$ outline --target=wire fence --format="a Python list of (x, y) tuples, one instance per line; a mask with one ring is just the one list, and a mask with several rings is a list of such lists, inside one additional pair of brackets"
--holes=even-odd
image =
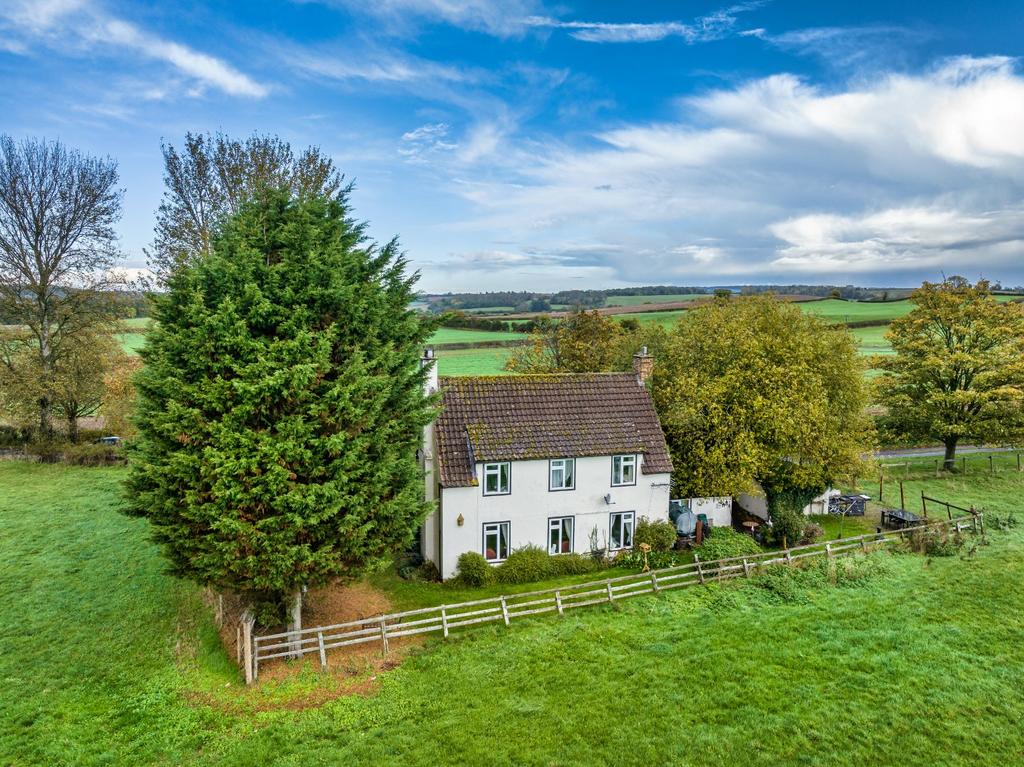
[(928, 498), (935, 504), (944, 504), (946, 509), (966, 511), (968, 515), (936, 521), (932, 520), (895, 530), (881, 531), (847, 538), (704, 562), (697, 557), (693, 563), (635, 574), (558, 587), (393, 613), (337, 624), (255, 636), (252, 615), (245, 614), (238, 630), (239, 661), (243, 664), (247, 684), (257, 680), (261, 663), (280, 658), (300, 658), (313, 654), (325, 670), (328, 665), (327, 651), (357, 645), (379, 643), (384, 653), (389, 652), (391, 640), (436, 632), (447, 638), (453, 631), (487, 623), (502, 623), (508, 627), (514, 619), (548, 613), (562, 615), (573, 609), (602, 604), (610, 604), (639, 594), (649, 594), (736, 577), (749, 577), (766, 567), (792, 564), (808, 558), (823, 556), (830, 558), (883, 547), (916, 531), (933, 528), (984, 531), (983, 514), (935, 499)]

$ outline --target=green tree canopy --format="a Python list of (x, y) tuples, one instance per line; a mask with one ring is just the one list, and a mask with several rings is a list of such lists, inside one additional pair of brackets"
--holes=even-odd
[(939, 283), (926, 282), (909, 297), (915, 308), (908, 314), (893, 321), (887, 336), (896, 354), (878, 357), (874, 364), (885, 372), (876, 380), (878, 401), (888, 411), (882, 420), (883, 429), (895, 439), (936, 439), (945, 445), (945, 468), (953, 468), (957, 445), (966, 440), (982, 442), (1020, 439), (1024, 432), (1024, 307), (1017, 303), (998, 303), (990, 292), (988, 283), (984, 279), (973, 285), (960, 277), (950, 277)]
[(530, 334), (528, 342), (511, 354), (505, 366), (508, 371), (524, 373), (595, 372), (622, 371), (631, 369), (633, 354), (643, 346), (659, 349), (666, 333), (656, 324), (645, 326), (630, 320), (628, 325), (595, 310), (589, 311), (577, 309), (560, 321), (548, 320), (539, 322), (537, 329)]
[(423, 393), (424, 375), (417, 360), (433, 325), (409, 307), (418, 275), (409, 275), (395, 240), (380, 248), (365, 238), (364, 226), (349, 219), (344, 198), (306, 196), (295, 199), (283, 192), (246, 206), (228, 222), (209, 254), (171, 274), (167, 293), (155, 299), (155, 324), (141, 353), (146, 364), (138, 376), (137, 440), (128, 484), (129, 514), (148, 518), (176, 574), (219, 589), (237, 590), (256, 600), (291, 603), (294, 625), (302, 588), (357, 574), (409, 542), (427, 512), (416, 455), (422, 428), (433, 416), (433, 404)]
[(848, 330), (829, 326), (792, 305), (766, 295), (711, 302), (688, 312), (671, 331), (655, 365), (652, 390), (673, 458), (678, 494), (697, 496), (733, 495), (754, 490), (758, 484), (767, 492), (770, 511), (781, 498), (793, 506), (805, 495), (813, 496), (834, 480), (855, 470), (871, 443), (871, 425), (865, 410), (867, 399), (862, 365)]

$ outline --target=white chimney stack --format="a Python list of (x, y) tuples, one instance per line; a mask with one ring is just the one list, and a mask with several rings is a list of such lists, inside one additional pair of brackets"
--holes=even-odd
[(439, 386), (438, 379), (437, 364), (433, 347), (426, 347), (421, 358), (421, 368), (428, 368), (428, 373), (424, 383), (424, 388), (425, 394), (430, 395), (438, 391)]

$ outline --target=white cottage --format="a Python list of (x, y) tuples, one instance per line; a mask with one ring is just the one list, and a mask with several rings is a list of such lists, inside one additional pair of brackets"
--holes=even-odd
[(644, 350), (634, 357), (634, 372), (437, 378), (434, 358), (429, 349), (423, 363), (432, 369), (429, 387), (442, 393), (440, 417), (425, 430), (423, 457), (427, 498), (436, 502), (436, 510), (425, 520), (420, 537), (422, 555), (436, 564), (444, 579), (454, 575), (460, 553), (478, 550), (490, 563), (500, 563), (515, 549), (533, 543), (553, 554), (586, 553), (595, 547), (613, 551), (632, 548), (636, 521), (642, 516), (666, 518), (669, 501), (672, 465), (666, 442), (646, 383), (654, 361)]

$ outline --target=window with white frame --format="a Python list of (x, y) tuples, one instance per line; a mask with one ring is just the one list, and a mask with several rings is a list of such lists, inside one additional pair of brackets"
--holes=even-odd
[(630, 549), (633, 545), (634, 512), (619, 512), (610, 514), (609, 547), (612, 550)]
[(508, 557), (509, 551), (510, 529), (510, 522), (483, 524), (483, 555), (488, 562), (498, 562), (503, 561)]
[(549, 490), (554, 491), (574, 489), (575, 474), (574, 469), (575, 459), (556, 459), (549, 461)]
[(636, 471), (637, 455), (617, 455), (612, 457), (612, 481), (612, 486), (636, 485)]
[(571, 553), (573, 549), (573, 535), (574, 517), (549, 518), (549, 532), (548, 551), (549, 555), (566, 554)]
[(490, 463), (484, 464), (483, 475), (483, 495), (501, 495), (510, 493), (510, 462), (502, 462), (500, 463)]

